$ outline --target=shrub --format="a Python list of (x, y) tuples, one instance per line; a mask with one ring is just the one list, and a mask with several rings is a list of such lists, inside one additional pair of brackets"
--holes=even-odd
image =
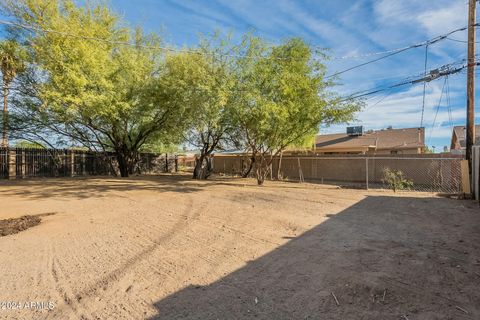
[(413, 181), (406, 179), (402, 171), (398, 170), (392, 170), (389, 168), (385, 168), (383, 171), (383, 176), (382, 183), (387, 184), (390, 189), (391, 189), (395, 192), (398, 190), (410, 190), (413, 186)]

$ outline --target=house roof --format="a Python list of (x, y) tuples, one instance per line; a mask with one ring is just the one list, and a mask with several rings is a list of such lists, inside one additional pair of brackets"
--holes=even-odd
[[(453, 129), (453, 134), (457, 136), (457, 141), (462, 148), (465, 148), (466, 144), (465, 138), (466, 132), (466, 127), (464, 126), (455, 126)], [(477, 145), (480, 141), (480, 125), (476, 125), (475, 128), (475, 139)], [(451, 147), (454, 148), (454, 146)], [(453, 140), (453, 135), (452, 138)]]
[(368, 131), (360, 136), (349, 136), (343, 133), (339, 134), (317, 135), (315, 143), (317, 149), (366, 149), (370, 148), (379, 149), (400, 149), (425, 147), (424, 141), (425, 137), (425, 132), (424, 128), (407, 128), (403, 129), (388, 129), (373, 131)]

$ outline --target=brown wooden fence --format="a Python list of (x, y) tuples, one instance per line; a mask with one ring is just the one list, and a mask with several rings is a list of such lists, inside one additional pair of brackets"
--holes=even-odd
[[(113, 153), (104, 153), (78, 150), (64, 149), (46, 149), (24, 148), (0, 148), (0, 178), (8, 178), (53, 177), (93, 176), (110, 175), (118, 175), (119, 171), (115, 157)], [(164, 172), (178, 171), (178, 160), (176, 155), (166, 154), (142, 153), (134, 173), (141, 174), (152, 174)]]

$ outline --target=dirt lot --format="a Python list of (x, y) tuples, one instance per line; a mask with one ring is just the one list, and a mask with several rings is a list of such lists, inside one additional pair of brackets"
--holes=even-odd
[[(256, 187), (253, 180), (219, 178), (206, 182), (192, 182), (185, 176), (161, 176), (124, 179), (61, 179), (0, 182), (0, 219), (17, 218), (26, 215), (42, 215), (40, 224), (16, 234), (0, 237), (0, 302), (0, 318), (11, 319), (352, 319), (480, 319), (480, 210), (474, 202), (442, 198), (429, 194), (337, 189), (333, 186), (269, 182), (263, 188)], [(22, 310), (10, 310), (15, 306), (4, 301), (20, 302)]]

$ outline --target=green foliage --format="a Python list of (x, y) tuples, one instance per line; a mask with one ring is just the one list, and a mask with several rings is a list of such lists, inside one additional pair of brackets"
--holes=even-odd
[(209, 156), (215, 150), (224, 148), (228, 144), (227, 137), (233, 131), (232, 111), (236, 106), (236, 77), (234, 71), (235, 60), (222, 54), (226, 52), (232, 52), (237, 49), (229, 45), (229, 39), (221, 39), (217, 34), (211, 39), (202, 38), (200, 47), (195, 53), (189, 54), (187, 58), (190, 64), (194, 67), (194, 71), (186, 76), (192, 81), (192, 85), (179, 93), (184, 103), (190, 106), (193, 113), (192, 122), (187, 132), (186, 139), (191, 145), (199, 149), (201, 154), (196, 166), (193, 177), (199, 179), (205, 179), (210, 173)]
[(22, 73), (25, 69), (25, 65), (27, 57), (26, 52), (15, 40), (8, 39), (6, 40), (0, 41), (0, 70), (2, 74), (2, 85), (4, 100), (3, 99), (2, 128), (2, 146), (8, 146), (8, 130), (9, 126), (8, 111), (8, 100), (11, 84), (19, 73)]
[[(239, 45), (231, 45), (229, 38), (216, 35), (209, 39), (202, 39), (198, 48), (167, 54), (160, 49), (161, 41), (154, 35), (146, 35), (139, 29), (131, 30), (103, 4), (88, 3), (81, 7), (73, 0), (5, 0), (2, 6), (17, 22), (31, 26), (33, 30), (16, 31), (15, 36), (29, 44), (27, 72), (21, 77), (22, 95), (16, 97), (15, 125), (24, 132), (42, 137), (43, 141), (59, 137), (64, 141), (92, 149), (110, 150), (116, 153), (122, 177), (133, 170), (140, 151), (171, 150), (185, 141), (201, 150), (200, 169), (209, 167), (209, 155), (215, 150), (232, 144), (251, 152), (261, 160), (256, 164), (258, 182), (262, 184), (274, 156), (289, 146), (309, 146), (321, 124), (326, 125), (350, 120), (362, 104), (352, 101), (343, 101), (331, 91), (334, 82), (325, 79), (326, 68), (302, 39), (290, 39), (278, 46), (269, 46), (259, 38), (247, 34)], [(54, 32), (42, 32), (37, 30), (57, 30)]]
[(148, 142), (150, 143), (145, 143), (140, 149), (139, 151), (141, 152), (158, 153), (156, 154), (169, 153), (177, 153), (181, 152), (180, 148), (179, 148), (178, 144), (169, 143), (153, 142)]
[(424, 151), (424, 153), (429, 154), (435, 153), (434, 152), (433, 148), (428, 147), (430, 146), (425, 146)]
[(3, 85), (7, 87), (7, 88), (17, 75), (19, 73), (23, 72), (25, 68), (25, 64), (27, 59), (27, 54), (25, 50), (14, 40), (9, 39), (0, 41), (0, 70), (2, 73), (2, 77)]
[[(10, 5), (11, 13), (23, 23), (45, 30), (61, 30), (61, 33), (51, 32), (36, 32), (27, 34), (31, 47), (32, 63), (36, 66), (37, 72), (43, 74), (36, 86), (36, 105), (30, 106), (32, 112), (39, 121), (48, 122), (47, 126), (56, 132), (67, 136), (90, 148), (99, 148), (116, 152), (122, 175), (128, 175), (127, 169), (131, 172), (138, 156), (138, 152), (145, 143), (170, 143), (174, 140), (180, 140), (189, 118), (185, 106), (175, 99), (173, 88), (179, 83), (176, 72), (183, 67), (181, 58), (174, 56), (162, 57), (159, 50), (146, 50), (143, 46), (155, 47), (160, 45), (160, 41), (153, 35), (145, 35), (138, 29), (133, 32), (120, 25), (118, 17), (110, 12), (107, 7), (102, 5), (78, 7), (71, 0), (55, 1), (24, 0)], [(124, 45), (125, 42), (134, 42), (137, 46)], [(75, 38), (62, 33), (76, 34)]]
[(350, 120), (354, 112), (362, 106), (351, 101), (342, 103), (339, 98), (328, 90), (333, 84), (325, 79), (325, 66), (313, 58), (311, 48), (300, 39), (291, 39), (280, 45), (270, 48), (257, 38), (250, 37), (245, 40), (247, 48), (245, 52), (246, 56), (239, 61), (239, 83), (240, 101), (234, 112), (234, 118), (246, 149), (260, 156), (261, 161), (257, 165), (257, 178), (260, 185), (263, 181), (274, 156), (287, 147), (293, 145), (306, 145), (318, 131), (320, 124), (330, 124)]
[(402, 171), (398, 170), (392, 170), (389, 168), (384, 168), (383, 173), (383, 177), (382, 182), (395, 192), (398, 190), (409, 190), (414, 187), (413, 186), (413, 181), (406, 179)]
[(15, 148), (24, 148), (45, 149), (45, 146), (39, 142), (38, 142), (22, 140), (21, 141), (17, 141), (14, 145)]

